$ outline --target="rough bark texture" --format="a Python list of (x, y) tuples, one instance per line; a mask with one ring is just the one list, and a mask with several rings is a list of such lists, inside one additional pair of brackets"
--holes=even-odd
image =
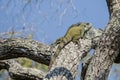
[(59, 56), (58, 58), (57, 56), (57, 58), (48, 74), (47, 74), (46, 78), (50, 78), (49, 79), (53, 77), (53, 79), (51, 80), (57, 80), (55, 79), (60, 80), (73, 80), (75, 77), (77, 68), (81, 59), (86, 56), (89, 51), (90, 51), (91, 47), (91, 40), (80, 40), (81, 44), (81, 48), (79, 51), (77, 45), (74, 45), (72, 42), (65, 47), (61, 52)]
[[(43, 78), (47, 79), (58, 80), (64, 80), (68, 79), (69, 80), (73, 80), (75, 78), (75, 74), (78, 66), (79, 65), (79, 61), (84, 57), (85, 57), (91, 48), (91, 40), (80, 40), (82, 46), (80, 50), (78, 50), (78, 46), (73, 43), (72, 42), (65, 47), (66, 48), (62, 50), (59, 57), (56, 60), (51, 69), (48, 73), (44, 73), (43, 75), (43, 72), (36, 70), (34, 71), (34, 69), (27, 69), (19, 65), (21, 64), (17, 63), (13, 60), (13, 62), (5, 59), (10, 59), (20, 57), (26, 57), (43, 64), (49, 65), (50, 59), (50, 53), (52, 52), (48, 50), (49, 46), (47, 46), (43, 44), (37, 42), (33, 40), (25, 39), (17, 38), (19, 39), (13, 39), (9, 40), (9, 39), (0, 40), (0, 60), (7, 60), (5, 61), (1, 61), (0, 66), (1, 69), (7, 69), (10, 74), (11, 78), (14, 79), (18, 79), (19, 77), (19, 80), (27, 79), (32, 80), (38, 80)], [(35, 73), (35, 71), (36, 71), (38, 72)], [(39, 73), (39, 78), (38, 76)], [(14, 67), (13, 65), (14, 63)], [(31, 44), (28, 44), (29, 43)]]
[(89, 66), (88, 67), (87, 73), (85, 77), (85, 80), (106, 80), (108, 76), (110, 69), (116, 57), (119, 53), (120, 41), (119, 43), (120, 37), (120, 5), (119, 7), (120, 3), (120, 0), (109, 0), (107, 1), (109, 5), (110, 4), (108, 7), (109, 7), (109, 10), (111, 15), (110, 20), (105, 30), (98, 43), (99, 44), (95, 51), (94, 57), (92, 59), (92, 61), (91, 61)]
[[(81, 47), (78, 51), (78, 46), (73, 43), (72, 42), (65, 47), (61, 52), (59, 56), (56, 60), (51, 69), (48, 73), (43, 73), (43, 72), (36, 69), (29, 68), (25, 68), (23, 67), (18, 63), (14, 60), (10, 60), (10, 62), (9, 59), (20, 57), (26, 57), (33, 60), (44, 64), (49, 65), (50, 59), (50, 53), (52, 52), (48, 50), (49, 46), (47, 46), (41, 43), (39, 43), (33, 40), (27, 39), (18, 38), (16, 39), (4, 39), (0, 40), (0, 61), (1, 59), (0, 65), (0, 69), (6, 69), (13, 80), (14, 79), (21, 80), (26, 79), (33, 80), (37, 80), (45, 78), (45, 80), (47, 79), (58, 80), (64, 80), (68, 79), (69, 80), (73, 80), (75, 77), (77, 68), (79, 64), (79, 61), (86, 56), (89, 51), (96, 43), (98, 39), (94, 39), (94, 42), (91, 43), (91, 40), (88, 40), (80, 39), (81, 45)], [(55, 47), (54, 51), (56, 49)], [(7, 58), (8, 60), (6, 60)]]
[(45, 75), (45, 73), (34, 68), (23, 68), (19, 63), (18, 64), (16, 60), (2, 60), (4, 61), (0, 61), (0, 69), (6, 69), (8, 71), (9, 75), (12, 79), (19, 80), (42, 80), (42, 77), (46, 76)]
[(29, 39), (15, 38), (17, 39), (4, 39), (0, 40), (0, 60), (10, 59), (12, 58), (25, 57), (29, 58), (40, 63), (42, 63), (48, 65), (49, 65), (50, 58), (50, 54), (51, 53), (47, 52), (47, 49), (50, 47), (42, 43), (40, 43), (36, 41)]

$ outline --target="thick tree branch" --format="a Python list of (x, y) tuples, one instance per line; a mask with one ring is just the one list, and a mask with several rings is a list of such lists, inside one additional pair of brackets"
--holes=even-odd
[(89, 57), (87, 60), (82, 63), (82, 67), (81, 74), (81, 80), (84, 80), (85, 78), (86, 72), (91, 61), (92, 57)]
[(106, 0), (108, 8), (110, 15), (111, 17), (111, 14), (115, 12), (116, 11), (120, 10), (120, 0)]
[(108, 5), (108, 8), (111, 10), (109, 10), (111, 15), (110, 18), (110, 20), (105, 30), (105, 31), (101, 37), (98, 43), (98, 47), (96, 49), (93, 57), (88, 67), (88, 69), (86, 73), (85, 80), (106, 80), (108, 76), (110, 69), (116, 57), (117, 57), (119, 53), (120, 41), (119, 43), (120, 37), (120, 5), (119, 7), (120, 3), (120, 0), (110, 0), (108, 1), (110, 5)]
[(13, 60), (3, 60), (1, 61), (0, 62), (0, 69), (6, 69), (8, 72), (11, 78), (15, 80), (42, 80), (42, 79), (45, 75), (45, 73), (41, 71), (34, 68), (25, 68), (20, 65), (17, 61)]
[(50, 54), (51, 53), (47, 52), (48, 47), (49, 48), (48, 46), (41, 43), (39, 43), (33, 40), (27, 39), (18, 38), (16, 39), (6, 39), (0, 40), (0, 60), (10, 59), (15, 58), (22, 57), (26, 57), (31, 59), (37, 62), (42, 63), (48, 65), (49, 65), (50, 58)]
[[(1, 45), (0, 43), (0, 59), (2, 60), (14, 58), (19, 57), (25, 57), (35, 60), (35, 61), (42, 60), (38, 62), (42, 63), (40, 62), (42, 62), (49, 64), (50, 56), (47, 55), (47, 51), (45, 54), (45, 50), (49, 49), (48, 48), (48, 45), (47, 47), (44, 45), (39, 43), (32, 40), (26, 39), (21, 39), (17, 38), (19, 39), (11, 39), (13, 40), (5, 39), (0, 41)], [(61, 55), (60, 55), (53, 66), (51, 70), (52, 71), (54, 72), (51, 72), (54, 73), (55, 70), (56, 72), (56, 68), (59, 72), (60, 73), (62, 73), (67, 75), (66, 72), (71, 73), (70, 75), (72, 75), (74, 79), (75, 75), (75, 73), (77, 69), (77, 67), (79, 64), (79, 60), (86, 56), (86, 55), (89, 51), (91, 48), (91, 40), (80, 40), (82, 46), (80, 50), (79, 51), (77, 45), (75, 45), (72, 43), (68, 44), (65, 49), (62, 50), (60, 54), (63, 54)], [(49, 73), (46, 75), (46, 78), (50, 78), (50, 75), (53, 77), (54, 74), (52, 74), (51, 73), (50, 71), (50, 74)], [(13, 75), (15, 78), (19, 76), (16, 76), (21, 72), (17, 72), (16, 75)], [(46, 59), (46, 55), (47, 56), (49, 60)], [(25, 78), (27, 77), (20, 75), (24, 78)], [(41, 55), (38, 55), (39, 53), (40, 52)], [(36, 60), (36, 56), (38, 59)], [(44, 52), (41, 52), (39, 51), (43, 51)], [(16, 74), (13, 72), (12, 72), (12, 73)], [(42, 55), (43, 57), (40, 56)], [(62, 68), (62, 72), (61, 70)], [(60, 74), (56, 74), (58, 75)], [(62, 74), (61, 76), (63, 76)], [(59, 76), (55, 76), (57, 77)], [(45, 61), (46, 60), (48, 61)], [(58, 68), (59, 67), (61, 68)]]
[(73, 80), (75, 77), (77, 68), (81, 59), (83, 59), (91, 49), (91, 40), (86, 40), (80, 39), (81, 44), (81, 48), (79, 50), (76, 44), (75, 46), (73, 42), (72, 44), (72, 42), (65, 46), (64, 50), (63, 48), (56, 60), (52, 66), (51, 70), (50, 70), (46, 76), (47, 79), (52, 78), (52, 80), (57, 80), (55, 79), (60, 80)]

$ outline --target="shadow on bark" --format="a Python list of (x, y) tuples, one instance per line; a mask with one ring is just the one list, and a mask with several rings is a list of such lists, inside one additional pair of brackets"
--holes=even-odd
[(50, 73), (46, 75), (46, 78), (50, 79), (51, 78), (55, 76), (62, 76), (66, 77), (67, 80), (73, 80), (73, 77), (71, 72), (69, 72), (71, 71), (66, 68), (62, 67), (58, 67), (56, 68), (49, 72)]

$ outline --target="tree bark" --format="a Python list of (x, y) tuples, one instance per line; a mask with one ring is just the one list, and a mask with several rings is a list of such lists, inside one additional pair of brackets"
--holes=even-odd
[(100, 39), (98, 43), (98, 45), (95, 51), (94, 56), (91, 61), (88, 67), (87, 72), (85, 78), (85, 80), (106, 80), (108, 76), (110, 69), (116, 57), (117, 57), (119, 53), (120, 41), (119, 43), (120, 37), (120, 0), (107, 0), (108, 8), (110, 12), (110, 19), (106, 28)]
[[(33, 74), (30, 75), (30, 72), (26, 71), (28, 70), (23, 67), (16, 64), (19, 64), (14, 61), (14, 63), (9, 62), (9, 60), (7, 60), (5, 59), (11, 59), (21, 57), (26, 57), (33, 60), (46, 65), (49, 65), (50, 59), (50, 53), (52, 52), (48, 50), (49, 46), (47, 46), (41, 43), (39, 43), (33, 40), (25, 39), (17, 38), (19, 39), (13, 39), (9, 40), (9, 39), (0, 40), (0, 60), (5, 60), (6, 60), (6, 61), (2, 61), (0, 64), (1, 69), (5, 69), (9, 71), (8, 72), (12, 74), (11, 77), (13, 79), (17, 79), (21, 80), (27, 78), (25, 79), (33, 80), (30, 76), (32, 75), (37, 78), (33, 79), (35, 80), (42, 79), (44, 78), (45, 80), (48, 79), (56, 80), (64, 80), (68, 79), (69, 80), (73, 80), (75, 77), (77, 68), (79, 64), (79, 61), (84, 57), (85, 57), (91, 48), (91, 40), (85, 40), (81, 39), (80, 41), (82, 46), (80, 50), (78, 50), (78, 46), (71, 42), (63, 49), (53, 65), (51, 69), (48, 73), (44, 73), (45, 74), (47, 75), (43, 75), (43, 73), (43, 72), (38, 71), (39, 75), (40, 74), (42, 75), (38, 77), (36, 73), (31, 70), (30, 70)], [(11, 65), (15, 64), (16, 68), (11, 66)], [(27, 72), (29, 74), (26, 76)], [(18, 78), (21, 77), (23, 78)], [(8, 61), (9, 63), (8, 65)], [(31, 44), (28, 44), (29, 43)], [(55, 48), (56, 50), (56, 47)], [(54, 76), (54, 79), (53, 78)]]

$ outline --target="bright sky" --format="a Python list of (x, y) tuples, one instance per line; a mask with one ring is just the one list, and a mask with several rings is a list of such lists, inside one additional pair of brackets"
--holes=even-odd
[[(9, 0), (0, 0), (0, 32), (6, 32), (11, 30), (11, 26), (12, 28), (13, 26), (15, 31), (19, 31), (23, 29), (24, 27), (26, 30), (27, 31), (22, 33), (22, 35), (26, 35), (27, 34), (26, 32), (34, 34), (34, 39), (47, 44), (51, 44), (53, 42), (58, 38), (64, 35), (69, 26), (78, 22), (89, 22), (93, 24), (95, 28), (100, 28), (104, 29), (108, 21), (109, 17), (107, 7), (105, 0), (32, 0), (32, 1), (28, 6), (26, 3), (27, 0), (11, 0), (9, 3)], [(72, 3), (71, 3), (68, 1), (72, 1)], [(78, 78), (77, 80), (79, 80)], [(36, 2), (37, 1), (39, 2)]]

